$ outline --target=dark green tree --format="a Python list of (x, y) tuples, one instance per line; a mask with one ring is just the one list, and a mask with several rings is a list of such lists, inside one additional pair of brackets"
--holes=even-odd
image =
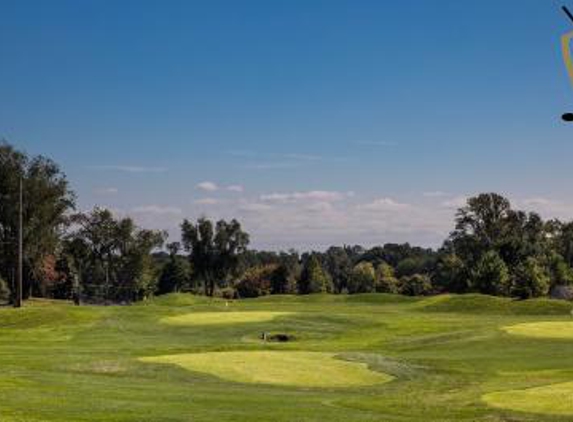
[(179, 253), (181, 246), (179, 242), (172, 242), (167, 245), (167, 249), (169, 252), (169, 259), (162, 269), (156, 293), (159, 295), (186, 290), (189, 286), (191, 276), (191, 272), (189, 264)]
[(329, 293), (333, 291), (332, 282), (329, 276), (322, 267), (316, 254), (311, 254), (305, 261), (298, 284), (298, 290), (299, 294), (324, 293)]
[(235, 276), (239, 265), (239, 256), (246, 251), (249, 241), (249, 235), (243, 231), (239, 222), (233, 219), (229, 223), (223, 220), (217, 221), (215, 228), (212, 222), (205, 218), (200, 218), (195, 225), (186, 219), (182, 224), (182, 241), (185, 250), (189, 252), (189, 257), (194, 273), (204, 284), (204, 291), (207, 296), (213, 296), (216, 287), (221, 287), (228, 284), (228, 277)]
[(511, 286), (511, 278), (507, 266), (495, 251), (487, 251), (477, 263), (472, 274), (472, 289), (480, 293), (485, 294), (505, 296), (509, 295)]

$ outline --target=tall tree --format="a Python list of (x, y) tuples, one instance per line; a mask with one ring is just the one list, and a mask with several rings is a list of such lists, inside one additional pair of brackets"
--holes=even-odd
[(329, 276), (323, 268), (316, 254), (312, 253), (305, 260), (298, 284), (298, 291), (300, 294), (323, 293), (328, 293), (332, 292), (332, 281)]
[(182, 232), (182, 242), (185, 250), (189, 252), (189, 258), (194, 270), (195, 275), (204, 283), (205, 294), (212, 297), (216, 286), (223, 286), (228, 280), (226, 279), (237, 271), (239, 261), (239, 255), (246, 251), (249, 241), (249, 235), (243, 231), (239, 222), (233, 219), (229, 223), (223, 220), (217, 221), (215, 228), (212, 222), (205, 218), (199, 218), (195, 224), (185, 219), (181, 226)]
[(14, 269), (16, 265), (16, 242), (18, 222), (18, 201), (19, 181), (22, 177), (24, 206), (23, 215), (23, 227), (25, 278), (25, 294), (29, 294), (34, 290), (39, 293), (41, 289), (34, 281), (40, 279), (46, 257), (55, 253), (62, 233), (67, 223), (66, 214), (74, 208), (75, 197), (69, 186), (66, 177), (55, 162), (43, 156), (31, 157), (4, 142), (0, 144), (0, 275), (6, 279), (13, 279)]

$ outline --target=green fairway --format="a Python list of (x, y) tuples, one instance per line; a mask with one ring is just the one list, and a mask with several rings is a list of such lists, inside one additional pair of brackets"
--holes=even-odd
[(315, 352), (281, 351), (248, 351), (246, 352), (220, 352), (185, 354), (145, 358), (141, 360), (147, 362), (166, 363), (175, 364), (192, 371), (203, 372), (232, 381), (248, 383), (256, 383), (305, 387), (333, 387), (346, 388), (389, 382), (393, 378), (383, 373), (373, 372), (367, 369), (365, 364), (347, 362), (333, 358), (334, 354)]
[(179, 325), (207, 325), (230, 324), (257, 322), (263, 322), (272, 320), (278, 317), (292, 314), (287, 312), (258, 311), (244, 312), (235, 312), (229, 311), (227, 312), (198, 312), (164, 318), (162, 321), (168, 324)]
[(490, 405), (502, 408), (525, 412), (532, 412), (542, 414), (569, 415), (573, 415), (573, 382), (562, 383), (539, 387), (520, 390), (513, 390), (504, 392), (492, 393), (484, 396), (484, 400)]
[(543, 338), (568, 339), (573, 339), (573, 321), (547, 321), (545, 322), (525, 323), (504, 327), (503, 328), (505, 331), (511, 334), (530, 337)]
[[(276, 296), (230, 302), (176, 293), (132, 306), (74, 306), (64, 302), (31, 301), (22, 309), (0, 308), (0, 418), (1, 422), (164, 421), (344, 421), (527, 422), (572, 420), (573, 339), (516, 335), (509, 328), (551, 323), (558, 333), (566, 331), (557, 324), (571, 324), (570, 303), (544, 300), (518, 301), (474, 295), (413, 298), (380, 294), (358, 295)], [(261, 332), (289, 334), (291, 341), (283, 343), (263, 342)]]

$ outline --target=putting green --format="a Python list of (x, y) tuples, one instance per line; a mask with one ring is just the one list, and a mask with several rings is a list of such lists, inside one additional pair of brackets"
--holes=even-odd
[(515, 335), (539, 338), (571, 339), (573, 339), (573, 321), (545, 321), (547, 322), (524, 323), (503, 327), (502, 329), (508, 333)]
[(253, 311), (242, 312), (236, 311), (226, 311), (224, 312), (198, 312), (163, 318), (161, 321), (168, 324), (175, 325), (208, 325), (231, 324), (239, 323), (262, 322), (270, 321), (278, 317), (294, 314), (291, 312)]
[(188, 370), (210, 374), (226, 380), (244, 383), (255, 383), (290, 386), (327, 388), (334, 387), (354, 387), (378, 384), (390, 381), (393, 377), (383, 373), (370, 371), (364, 363), (350, 362), (337, 359), (333, 353), (291, 351), (245, 351), (243, 352), (218, 352), (185, 354), (140, 358), (144, 362), (175, 364)]
[(558, 415), (573, 415), (573, 382), (567, 382), (520, 390), (512, 390), (501, 392), (490, 393), (483, 396), (483, 400), (489, 405), (494, 407), (524, 412), (549, 414)]

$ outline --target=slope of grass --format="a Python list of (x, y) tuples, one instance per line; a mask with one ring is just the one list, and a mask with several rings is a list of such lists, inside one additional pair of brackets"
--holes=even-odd
[(197, 325), (208, 325), (235, 324), (257, 322), (265, 322), (270, 321), (276, 318), (291, 315), (294, 313), (286, 312), (260, 311), (239, 312), (229, 311), (227, 312), (196, 312), (163, 318), (161, 321), (167, 324), (176, 325), (186, 325), (190, 326)]
[(568, 415), (573, 415), (573, 382), (567, 382), (520, 390), (512, 390), (508, 391), (491, 393), (484, 396), (484, 401), (492, 406), (524, 412), (529, 412), (541, 414)]
[(568, 321), (546, 321), (538, 322), (522, 323), (504, 327), (502, 329), (510, 334), (521, 336), (539, 338), (568, 339), (573, 339), (573, 320)]
[(456, 295), (447, 294), (431, 297), (419, 302), (417, 306), (427, 312), (445, 312), (497, 314), (532, 315), (568, 315), (572, 312), (572, 307), (571, 303), (562, 300), (540, 299), (520, 300), (476, 294)]
[[(109, 421), (114, 422), (292, 421), (489, 422), (572, 421), (573, 416), (553, 403), (556, 396), (567, 397), (567, 383), (573, 382), (573, 339), (511, 335), (503, 329), (521, 324), (571, 321), (569, 303), (557, 301), (514, 301), (475, 295), (408, 298), (386, 295), (276, 297), (227, 302), (177, 293), (132, 306), (104, 307), (93, 306), (77, 307), (62, 302), (32, 301), (22, 309), (0, 308), (0, 421), (53, 422)], [(202, 315), (207, 318), (222, 314), (287, 315), (240, 322), (235, 318), (220, 324), (165, 324), (165, 318)], [(261, 331), (291, 334), (295, 340), (285, 343), (265, 343), (259, 338)], [(309, 387), (309, 379), (336, 380), (342, 376), (344, 388)], [(195, 357), (171, 364), (144, 361), (168, 356)], [(392, 382), (365, 383), (352, 380), (372, 377), (385, 377), (392, 376)], [(498, 404), (516, 402), (539, 402), (538, 408)], [(277, 361), (275, 352), (290, 358)], [(241, 364), (240, 356), (252, 357)], [(288, 382), (290, 376), (303, 383)], [(196, 356), (205, 357), (199, 366)]]
[(183, 354), (141, 358), (145, 362), (175, 364), (191, 371), (202, 372), (235, 382), (306, 387), (337, 388), (347, 388), (384, 383), (390, 381), (392, 377), (383, 373), (368, 370), (365, 364), (349, 362), (338, 359), (331, 353), (291, 351), (244, 351), (240, 352), (218, 352)]

